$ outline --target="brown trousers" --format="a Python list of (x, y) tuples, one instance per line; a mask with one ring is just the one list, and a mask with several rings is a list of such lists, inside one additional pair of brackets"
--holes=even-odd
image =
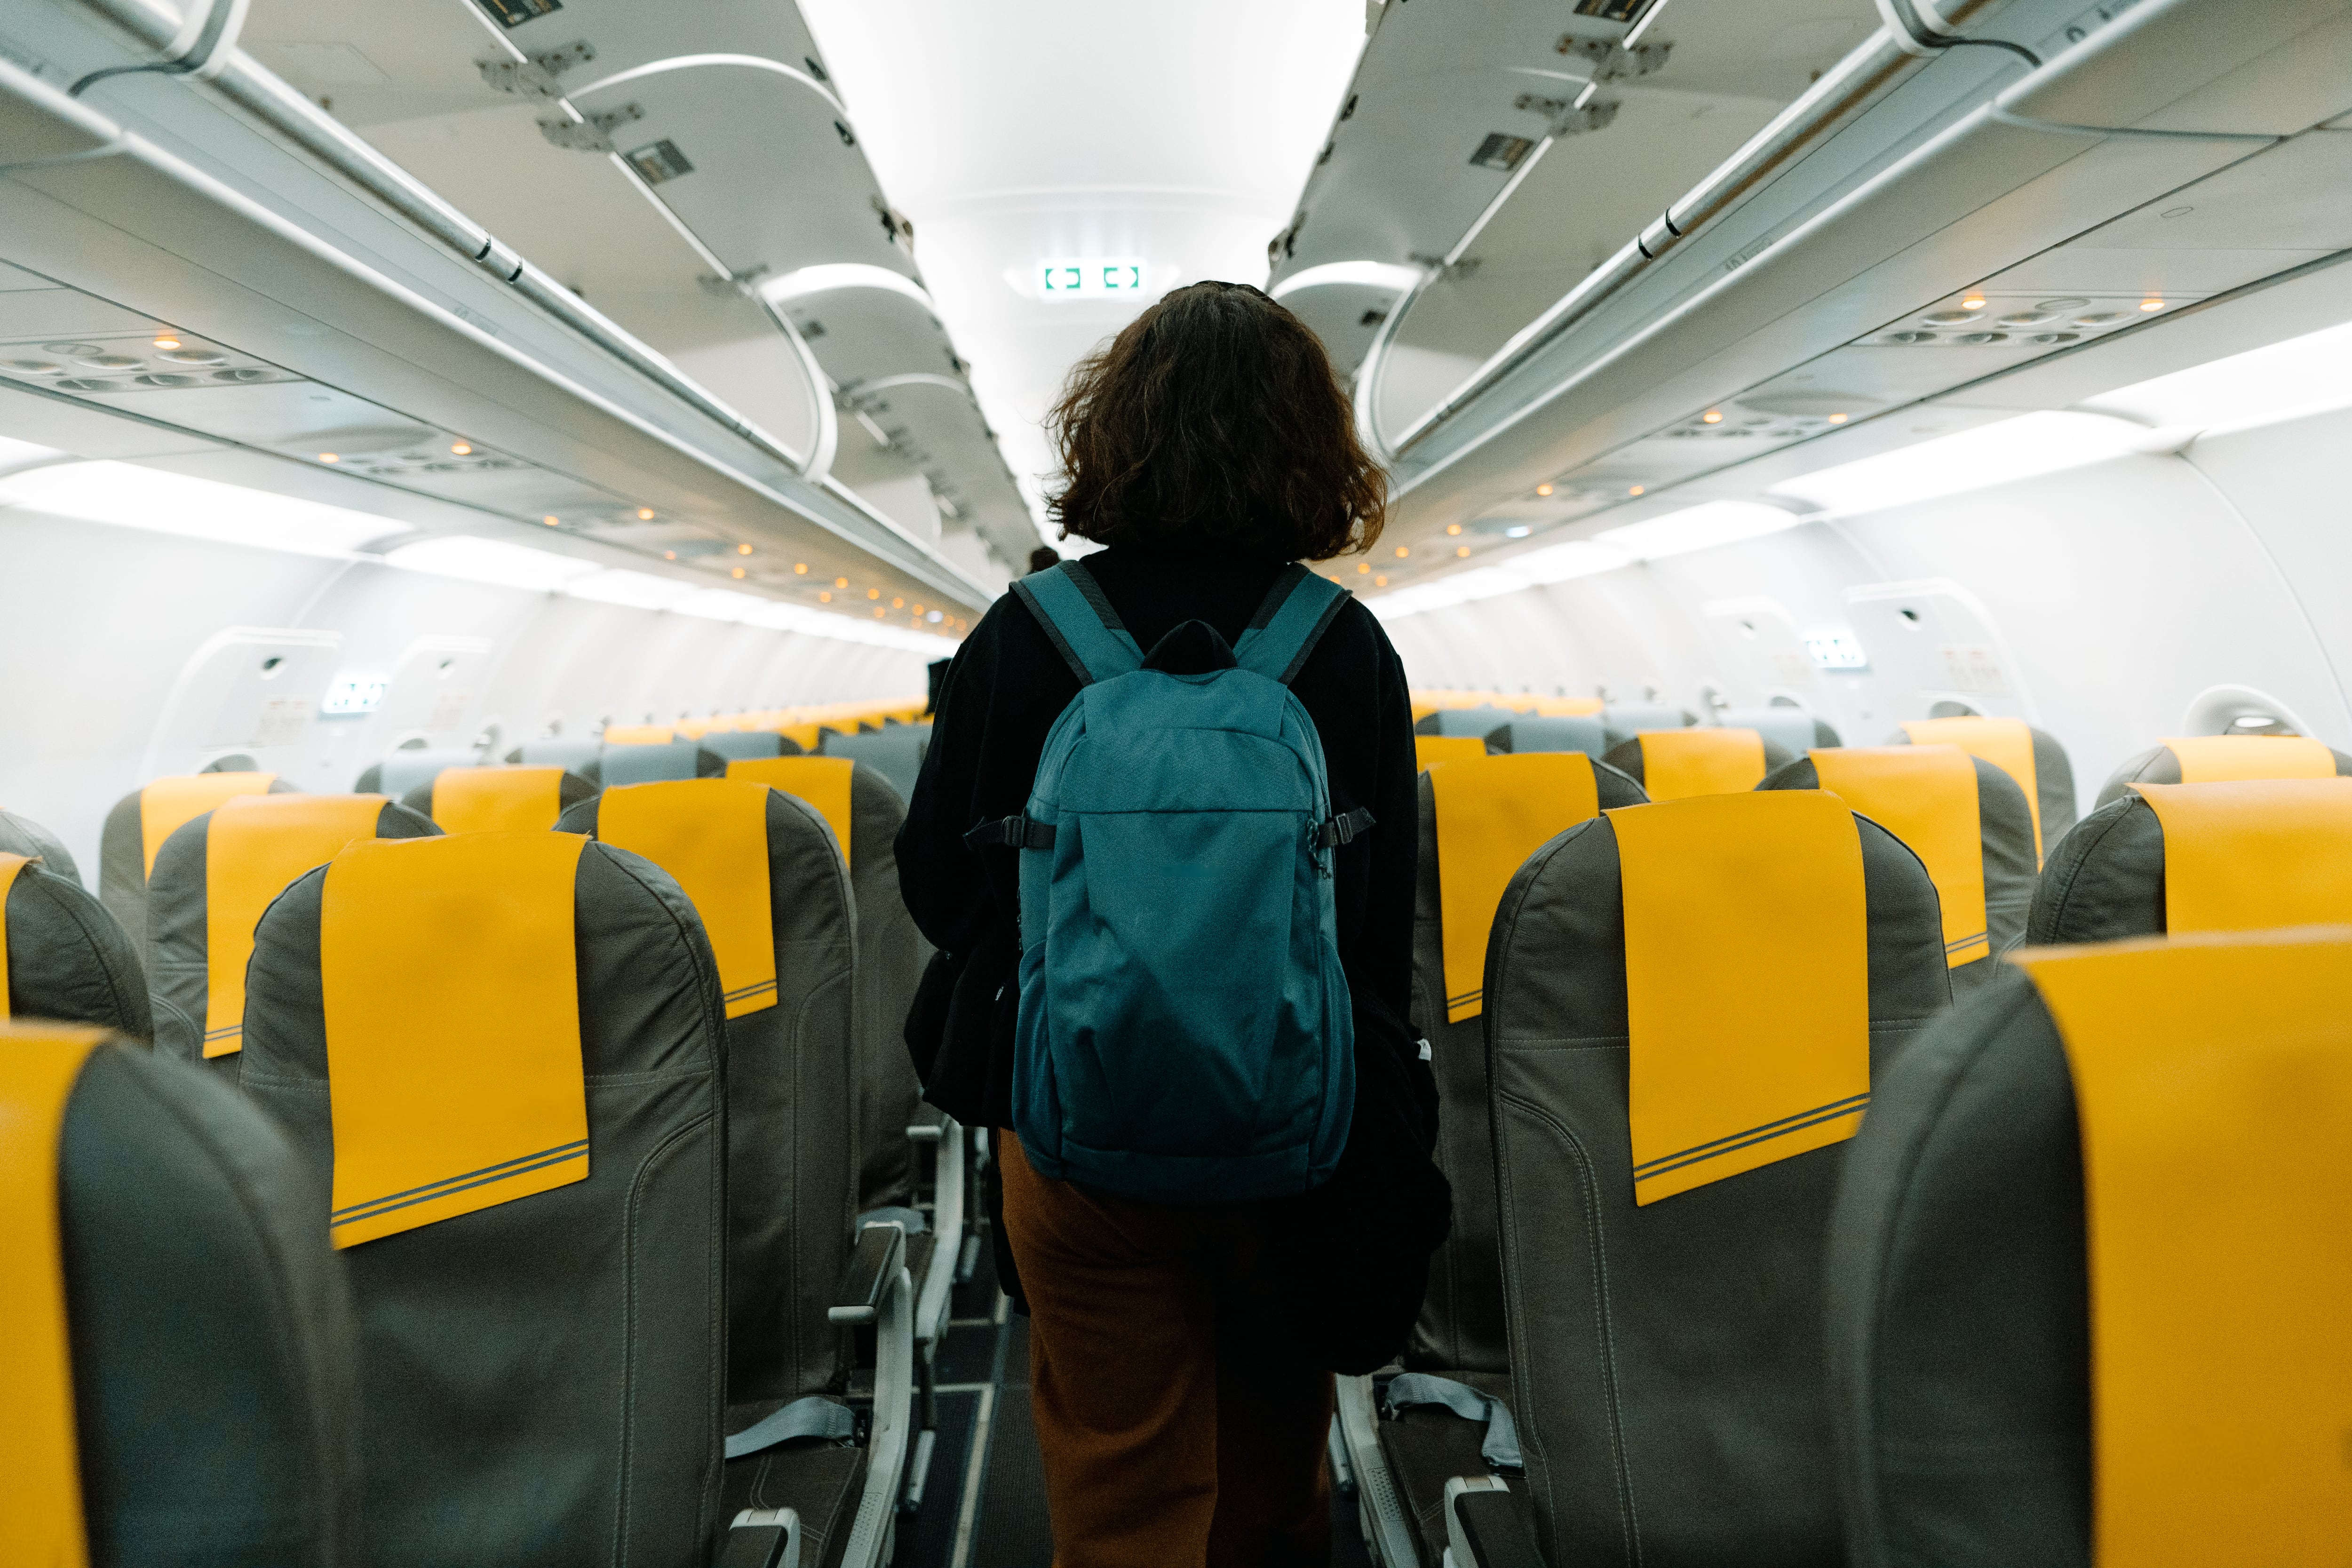
[(1248, 1289), (1277, 1237), (1246, 1207), (1141, 1205), (1038, 1176), (1025, 1162), (1016, 1138), (1000, 1133), (1005, 1230), (1031, 1309), (1032, 1397), (1055, 1548), (1054, 1568), (1323, 1568), (1329, 1557), (1330, 1508), (1324, 1449), (1334, 1406), (1330, 1373), (1255, 1349), (1244, 1334), (1220, 1334), (1219, 1296)]

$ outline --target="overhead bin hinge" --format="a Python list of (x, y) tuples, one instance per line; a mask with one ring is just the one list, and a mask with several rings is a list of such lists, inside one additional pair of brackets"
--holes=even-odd
[(1574, 100), (1549, 98), (1522, 93), (1513, 106), (1521, 111), (1543, 114), (1549, 121), (1549, 135), (1557, 139), (1602, 129), (1612, 123), (1622, 105), (1617, 100), (1595, 100), (1578, 104)]
[(476, 63), (482, 79), (492, 89), (536, 100), (551, 100), (563, 96), (559, 79), (565, 73), (595, 58), (596, 52), (593, 45), (583, 39), (519, 60), (498, 57), (478, 59)]
[(609, 153), (616, 151), (610, 133), (621, 126), (645, 119), (643, 107), (633, 100), (612, 110), (599, 111), (576, 121), (555, 118), (541, 118), (537, 123), (546, 140), (559, 147), (597, 153)]
[(1645, 41), (1629, 48), (1614, 39), (1589, 38), (1568, 33), (1561, 37), (1556, 47), (1557, 53), (1587, 62), (1591, 68), (1591, 80), (1600, 82), (1647, 76), (1664, 66), (1673, 47), (1671, 41)]
[(871, 198), (873, 205), (878, 216), (883, 228), (889, 240), (910, 257), (914, 254), (914, 225), (906, 216), (891, 206), (878, 195)]

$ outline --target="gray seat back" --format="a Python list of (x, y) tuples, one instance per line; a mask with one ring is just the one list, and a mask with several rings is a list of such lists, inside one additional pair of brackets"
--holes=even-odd
[[(1628, 1011), (1622, 882), (1615, 830), (1606, 816), (1568, 831), (1528, 860), (1504, 898), (1488, 957), (1486, 1022), (1515, 1413), (1540, 1540), (1549, 1562), (1709, 1568), (1839, 1563), (1842, 1525), (1829, 1467), (1821, 1281), (1825, 1230), (1844, 1144), (1813, 1150), (1637, 1208), (1627, 1124)], [(1949, 998), (1937, 895), (1918, 858), (1883, 830), (1858, 819), (1867, 905), (1870, 1037), (1874, 1073)]]
[[(2170, 784), (2183, 783), (2180, 761), (2168, 746), (2160, 744), (2130, 757), (2111, 774), (2095, 799), (2095, 811), (2131, 797), (2130, 785), (2135, 783)], [(2352, 775), (2352, 755), (2330, 747), (2337, 777)], [(2045, 839), (2054, 847), (2056, 839), (2048, 837), (2045, 831)], [(2257, 740), (2255, 745), (2268, 742)], [(2037, 764), (2040, 759), (2037, 746)]]
[(931, 725), (926, 724), (894, 724), (859, 734), (825, 733), (820, 748), (820, 754), (848, 757), (875, 772), (897, 792), (903, 801), (911, 797), (930, 740)]
[(558, 737), (526, 742), (508, 753), (507, 762), (520, 765), (549, 765), (559, 766), (576, 773), (584, 764), (597, 759), (604, 749), (601, 740), (591, 738), (573, 739)]
[[(825, 1316), (852, 1235), (855, 1173), (854, 908), (850, 888), (823, 819), (812, 806), (779, 791), (769, 792), (766, 851), (777, 984), (774, 1005), (725, 1021), (729, 1218), (729, 1403), (792, 1398), (834, 1385), (841, 1371), (841, 1336)], [(558, 830), (595, 834), (605, 795), (568, 810)]]
[(81, 879), (78, 866), (61, 839), (37, 822), (16, 813), (0, 808), (0, 853), (16, 854), (41, 860), (48, 873), (79, 884)]
[(656, 744), (605, 745), (599, 758), (582, 765), (581, 774), (593, 784), (607, 786), (723, 775), (727, 758), (695, 742), (683, 742)]
[(1794, 757), (1802, 757), (1810, 749), (1836, 747), (1842, 744), (1836, 729), (1801, 709), (1783, 707), (1727, 709), (1717, 713), (1715, 721), (1725, 727), (1752, 729)]
[[(337, 1568), (358, 1561), (354, 1512), (352, 1331), (341, 1268), (321, 1237), (325, 1194), (268, 1118), (205, 1074), (134, 1045), (101, 1044), (85, 1060), (67, 1103), (58, 1147), (63, 1258), (87, 1540), (93, 1568), (236, 1568), (245, 1564)], [(16, 1045), (0, 1034), (0, 1054)]]
[[(101, 827), (99, 897), (130, 941), (133, 951), (144, 961), (147, 948), (147, 877), (150, 858), (142, 812), (146, 787), (124, 795), (110, 811)], [(273, 779), (268, 793), (293, 793), (297, 787), (282, 779)], [(160, 834), (153, 847), (157, 852), (177, 822), (172, 822)]]
[[(243, 1059), (241, 1051), (207, 1059), (203, 1054), (210, 990), (209, 883), (212, 813), (208, 812), (176, 829), (159, 850), (148, 892), (150, 928), (147, 981), (156, 1005), (155, 1048), (235, 1080)], [(375, 836), (383, 839), (436, 836), (441, 831), (425, 815), (388, 800), (378, 814)]]
[[(916, 927), (899, 889), (894, 843), (906, 815), (905, 798), (878, 770), (861, 761), (852, 770), (851, 874), (856, 910), (859, 1212), (910, 1202), (914, 1179), (912, 1147), (905, 1131), (918, 1117), (921, 1090), (903, 1035), (906, 1020), (932, 950)], [(857, 739), (896, 738), (894, 731)]]
[[(1412, 1023), (1432, 1047), (1432, 1064), (1439, 1096), (1437, 1158), (1453, 1193), (1452, 1225), (1446, 1239), (1430, 1259), (1429, 1288), (1406, 1354), (1407, 1366), (1430, 1371), (1508, 1373), (1510, 1363), (1506, 1331), (1483, 1016), (1447, 1022), (1440, 872), (1442, 857), (1432, 776), (1423, 773), (1419, 779), (1419, 857), (1416, 881)], [(1640, 785), (1618, 770), (1596, 763), (1594, 772), (1601, 809), (1643, 804)]]
[[(589, 843), (576, 864), (573, 917), (591, 1167), (585, 1180), (345, 1248), (358, 1330), (363, 1400), (362, 1524), (373, 1561), (412, 1568), (574, 1568), (588, 1563), (678, 1568), (708, 1561), (716, 1526), (725, 1370), (724, 1019), (713, 959), (697, 918), (674, 881), (646, 859)], [(277, 1121), (310, 1168), (331, 1179), (334, 1150), (320, 953), (323, 868), (299, 879), (263, 917), (249, 970), (243, 1089)], [(323, 1185), (307, 1226), (319, 1236), (329, 1222)], [(499, 888), (471, 888), (467, 897), (498, 899)]]
[(1416, 721), (1415, 733), (1484, 738), (1517, 719), (1519, 715), (1514, 710), (1493, 705), (1484, 705), (1473, 708), (1443, 709)]
[(797, 743), (777, 732), (761, 731), (713, 731), (703, 736), (699, 742), (702, 747), (730, 761), (798, 754), (801, 750)]
[(2089, 1315), (2081, 1136), (2069, 1066), (2051, 1013), (2022, 973), (2006, 966), (1997, 982), (1940, 1019), (1874, 1080), (1873, 1106), (1847, 1154), (1831, 1231), (1827, 1274), (1829, 1352), (1850, 1561), (1859, 1565), (2017, 1563), (2089, 1568), (2091, 1523)]
[(364, 794), (380, 793), (397, 799), (425, 784), (445, 769), (483, 765), (487, 759), (482, 753), (471, 749), (412, 749), (392, 751), (377, 763), (363, 770), (352, 786), (352, 793)]
[(142, 963), (118, 922), (77, 880), (53, 873), (37, 859), (21, 867), (5, 889), (5, 924), (0, 924), (0, 985), (5, 986), (9, 1017), (93, 1025), (144, 1042), (153, 1039), (155, 1026)]
[(1606, 728), (1598, 717), (1560, 716), (1514, 717), (1496, 739), (1510, 752), (1581, 752), (1600, 762), (1609, 746)]
[[(2038, 884), (2032, 817), (2023, 792), (2003, 770), (1979, 758), (1970, 758), (1976, 773), (1979, 835), (1990, 956), (1951, 970), (1956, 994), (1990, 981), (1997, 972), (2000, 955), (2023, 937)], [(1819, 773), (1810, 757), (1801, 756), (1796, 761), (1769, 773), (1758, 788), (1810, 790), (1821, 787)]]
[(1696, 722), (1696, 716), (1685, 710), (1668, 706), (1630, 704), (1605, 706), (1600, 716), (1609, 734), (1612, 746), (1634, 737), (1643, 731), (1690, 727)]

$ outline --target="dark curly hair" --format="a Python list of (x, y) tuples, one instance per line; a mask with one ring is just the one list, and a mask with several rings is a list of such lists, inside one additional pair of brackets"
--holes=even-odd
[(1210, 280), (1172, 290), (1075, 367), (1046, 424), (1060, 456), (1065, 482), (1048, 504), (1066, 532), (1108, 544), (1192, 543), (1224, 546), (1275, 559), (1318, 561), (1372, 547), (1385, 524), (1387, 479), (1355, 438), (1350, 405), (1318, 338), (1289, 310), (1255, 288)]

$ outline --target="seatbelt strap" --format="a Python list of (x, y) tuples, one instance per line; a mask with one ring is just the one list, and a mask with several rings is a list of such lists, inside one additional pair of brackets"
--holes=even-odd
[(1344, 588), (1295, 563), (1282, 571), (1234, 648), (1235, 661), (1244, 668), (1288, 686), (1350, 595)]
[(855, 1436), (856, 1415), (848, 1407), (824, 1396), (812, 1394), (788, 1404), (750, 1427), (725, 1439), (724, 1457), (728, 1461), (747, 1457), (797, 1438), (821, 1438), (838, 1441)]
[(1491, 1398), (1465, 1384), (1432, 1374), (1416, 1373), (1399, 1375), (1388, 1384), (1383, 1399), (1391, 1416), (1402, 1409), (1420, 1406), (1439, 1406), (1464, 1419), (1483, 1424), (1486, 1429), (1480, 1454), (1491, 1469), (1521, 1470), (1523, 1464), (1514, 1420), (1507, 1405), (1498, 1398)]
[(1013, 581), (1011, 589), (1031, 611), (1083, 686), (1140, 669), (1144, 652), (1126, 628), (1089, 571), (1074, 559), (1047, 571)]

